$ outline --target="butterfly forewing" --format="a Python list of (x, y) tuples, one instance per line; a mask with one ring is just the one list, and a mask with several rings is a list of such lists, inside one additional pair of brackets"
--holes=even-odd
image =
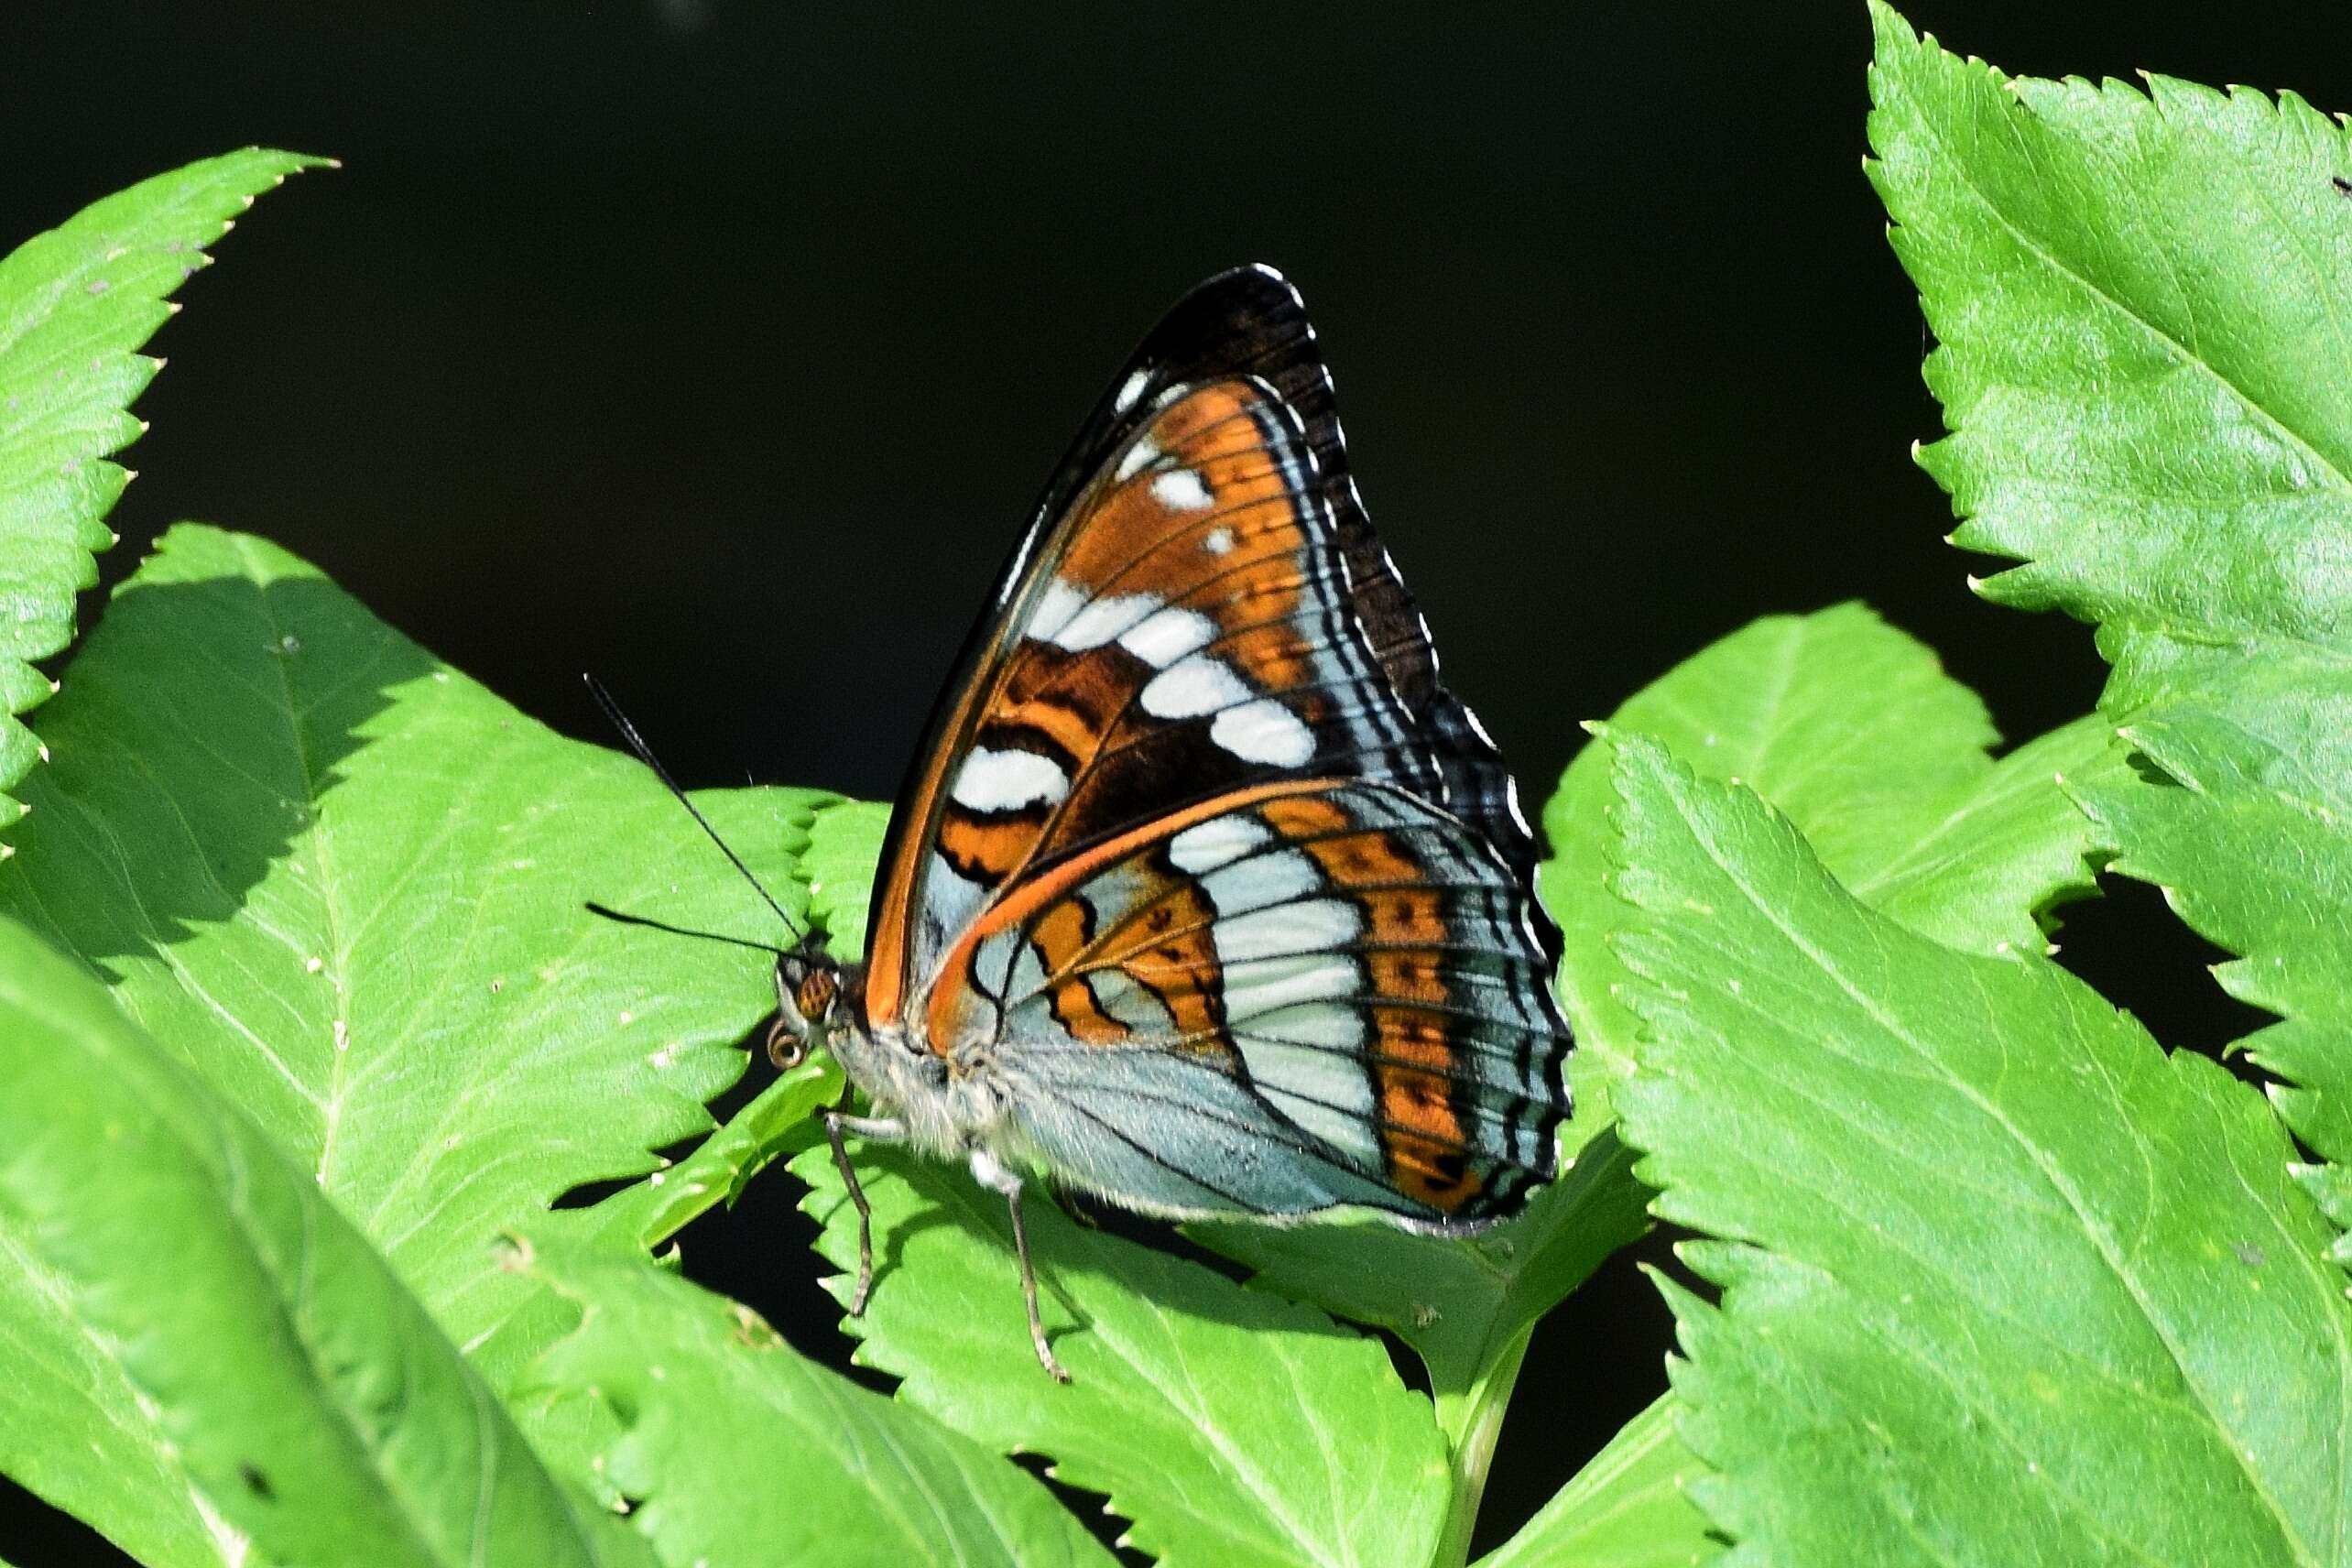
[[(1435, 1221), (1507, 1210), (1530, 1172), (1548, 1175), (1566, 1031), (1546, 989), (1558, 939), (1527, 891), (1535, 849), (1494, 747), (1440, 683), (1425, 628), (1356, 499), (1325, 373), (1295, 293), (1270, 271), (1248, 268), (1203, 284), (1148, 339), (1062, 466), (972, 642), (897, 810), (868, 949), (867, 1019), (941, 1053), (981, 1039), (1022, 1083), (1037, 1149), (1060, 1174), (1140, 1207), (1277, 1214), (1363, 1203)], [(1218, 834), (1258, 838), (1227, 865), (1200, 860)]]

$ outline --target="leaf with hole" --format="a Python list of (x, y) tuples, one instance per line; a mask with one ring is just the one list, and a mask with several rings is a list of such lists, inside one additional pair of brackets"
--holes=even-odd
[(2100, 706), (2129, 735), (2150, 776), (2095, 780), (2081, 795), (2118, 849), (2118, 870), (2157, 882), (2192, 926), (2244, 957), (2218, 971), (2234, 995), (2287, 1016), (2246, 1041), (2259, 1063), (2288, 1081), (2276, 1101), (2290, 1127), (2329, 1163), (2302, 1174), (2340, 1224), (2351, 1222), (2352, 1015), (2343, 1004), (2352, 876), (2343, 813), (2352, 799), (2352, 755), (2341, 743), (2352, 691), (2352, 394), (2342, 370), (2352, 335), (2352, 210), (2339, 183), (2352, 168), (2352, 137), (2299, 98), (2150, 77), (2145, 93), (2119, 82), (2015, 81), (1946, 53), (1881, 8), (1873, 89), (1874, 178), (1896, 223), (1895, 242), (1942, 343), (1928, 369), (1952, 433), (1922, 454), (1966, 521), (1955, 540), (2023, 561), (1983, 585), (1992, 598), (2103, 624), (2100, 646), (2117, 668)]

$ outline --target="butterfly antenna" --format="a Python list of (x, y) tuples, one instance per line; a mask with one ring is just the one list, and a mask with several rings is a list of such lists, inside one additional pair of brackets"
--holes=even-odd
[(659, 779), (761, 898), (797, 941), (804, 935), (802, 928), (789, 916), (735, 851), (728, 844), (653, 754), (642, 736), (600, 681), (592, 674), (583, 673), (583, 681), (602, 712), (621, 735), (631, 750)]

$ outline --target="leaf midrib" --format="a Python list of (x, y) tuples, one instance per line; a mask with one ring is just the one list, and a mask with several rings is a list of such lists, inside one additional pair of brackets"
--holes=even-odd
[[(339, 898), (340, 879), (335, 871), (332, 833), (327, 819), (286, 659), (273, 654), (268, 661), (278, 681), (288, 746), (302, 779), (305, 826), (316, 873), (314, 892), (325, 928), (327, 955), (321, 960), (332, 1001), (327, 1086), (320, 1097), (321, 1129), (313, 1176), (322, 1192), (334, 1190), (331, 1175), (343, 1118), (348, 1063), (353, 1054), (349, 1003), (350, 952), (343, 933), (346, 921)], [(250, 535), (229, 535), (275, 648), (282, 648), (289, 634), (270, 605), (264, 563), (256, 558)]]
[[(227, 1166), (221, 1211), (233, 1224), (259, 1275), (269, 1283), (271, 1300), (288, 1338), (302, 1351), (295, 1362), (319, 1409), (328, 1412), (368, 1462), (362, 1468), (367, 1482), (387, 1503), (420, 1553), (430, 1561), (445, 1561), (430, 1538), (425, 1519), (405, 1489), (393, 1484), (382, 1449), (370, 1441), (354, 1409), (322, 1371), (319, 1348), (302, 1330), (297, 1298), (309, 1294), (307, 1277), (317, 1254), (312, 1241), (318, 1213), (309, 1202), (299, 1204), (302, 1226), (299, 1265), (301, 1281), (284, 1281), (262, 1261), (268, 1255), (241, 1198), (246, 1185), (238, 1142), (233, 1136), (221, 1139), (221, 1152)], [(484, 1443), (484, 1479), (495, 1473), (495, 1443)], [(472, 1540), (469, 1558), (478, 1564), (484, 1541), (478, 1534)], [(478, 1407), (480, 1395), (468, 1377), (470, 1394), (477, 1405), (477, 1441), (483, 1436)]]

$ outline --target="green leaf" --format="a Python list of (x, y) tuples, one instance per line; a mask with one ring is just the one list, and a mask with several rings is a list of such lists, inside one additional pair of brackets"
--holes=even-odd
[[(135, 441), (143, 427), (125, 410), (162, 365), (136, 352), (176, 307), (164, 303), (186, 278), (210, 262), (203, 251), (259, 193), (320, 159), (251, 147), (154, 178), (88, 207), (59, 229), (34, 237), (0, 260), (0, 791), (14, 790), (41, 753), (19, 715), (47, 699), (55, 688), (31, 663), (60, 652), (72, 637), (76, 593), (96, 582), (94, 554), (114, 541), (103, 520), (132, 475), (104, 457)], [(14, 827), (20, 803), (0, 792), (0, 827)]]
[(843, 1081), (840, 1067), (828, 1057), (814, 1057), (779, 1077), (674, 1167), (652, 1172), (645, 1180), (595, 1205), (587, 1214), (597, 1234), (637, 1252), (657, 1248), (721, 1201), (733, 1203), (752, 1178), (782, 1155), (805, 1145), (815, 1135), (817, 1113), (838, 1095)]
[[(131, 1024), (91, 979), (12, 920), (0, 922), (0, 1231), (13, 1269), (53, 1307), (75, 1361), (62, 1375), (46, 1356), (16, 1356), (6, 1421), (44, 1421), (28, 1482), (152, 1563), (237, 1562), (244, 1537), (272, 1561), (397, 1564), (644, 1563), (647, 1556), (595, 1513), (574, 1503), (537, 1462), (493, 1395), (359, 1233), (258, 1128)], [(107, 1391), (103, 1420), (75, 1398), (90, 1381)]]
[[(873, 1209), (877, 1281), (865, 1315), (844, 1325), (862, 1341), (856, 1358), (903, 1378), (899, 1396), (994, 1450), (1050, 1454), (1055, 1477), (1107, 1497), (1110, 1509), (1133, 1520), (1131, 1543), (1167, 1564), (1421, 1564), (1430, 1561), (1447, 1510), (1446, 1454), (1426, 1401), (1404, 1388), (1382, 1346), (1312, 1309), (1248, 1290), (1199, 1265), (1073, 1224), (1033, 1195), (1027, 1213), (1047, 1332), (1073, 1380), (1054, 1386), (1040, 1367), (1028, 1339), (1006, 1205), (961, 1170), (853, 1142), (852, 1153)], [(826, 1149), (801, 1154), (791, 1168), (812, 1190), (805, 1207), (824, 1225), (820, 1249), (839, 1269), (855, 1267), (855, 1222)]]
[(1917, 800), (1900, 842), (1890, 839), (1881, 858), (1848, 872), (1847, 887), (1858, 898), (1925, 935), (1972, 952), (2037, 952), (2058, 923), (2053, 911), (2062, 904), (2096, 892), (2092, 867), (2105, 858), (2105, 840), (2076, 805), (2074, 790), (2129, 776), (2126, 759), (2107, 719), (2094, 713), (2016, 746), (1968, 785), (1943, 797)]
[[(757, 953), (596, 919), (587, 903), (753, 940), (772, 937), (773, 920), (646, 770), (626, 757), (555, 736), (391, 631), (309, 567), (258, 539), (181, 526), (117, 594), (52, 713), (60, 761), (41, 779), (44, 820), (23, 841), (44, 853), (0, 899), (113, 981), (117, 1001), (249, 1112), (377, 1242), (462, 1341), (481, 1329), (485, 1301), (512, 1290), (483, 1265), (491, 1238), (581, 1182), (648, 1171), (653, 1149), (710, 1127), (702, 1104), (738, 1076), (746, 1058), (732, 1046), (773, 1003), (768, 960)], [(717, 827), (779, 883), (815, 795), (730, 790), (702, 798)]]
[[(1933, 653), (1856, 604), (1803, 617), (1771, 616), (1722, 640), (1628, 702), (1618, 721), (1662, 735), (1710, 769), (1746, 777), (1822, 832), (1866, 894), (1939, 937), (1989, 947), (2017, 940), (2041, 946), (2035, 914), (2089, 884), (2090, 824), (2056, 780), (2113, 767), (2107, 726), (2093, 719), (2044, 736), (1996, 763), (1985, 754), (1994, 735), (1978, 700), (1944, 674)], [(1514, 1225), (1466, 1244), (1408, 1236), (1372, 1219), (1282, 1229), (1239, 1224), (1189, 1226), (1195, 1238), (1257, 1269), (1265, 1287), (1397, 1334), (1422, 1356), (1454, 1456), (1455, 1494), (1444, 1557), (1466, 1543), (1495, 1432), (1532, 1323), (1644, 1227), (1648, 1191), (1631, 1179), (1629, 1156), (1606, 1130), (1606, 1065), (1622, 1065), (1631, 1026), (1608, 995), (1623, 977), (1602, 936), (1619, 908), (1602, 890), (1606, 743), (1580, 757), (1545, 816), (1557, 857), (1544, 867), (1544, 892), (1568, 933), (1563, 987), (1580, 1029), (1579, 1116), (1564, 1141), (1575, 1162)], [(839, 807), (820, 814), (805, 865), (828, 897), (863, 915), (850, 890), (866, 887), (887, 812), (877, 807)]]
[[(1769, 616), (1724, 638), (1627, 701), (1612, 724), (1652, 733), (1714, 776), (1738, 776), (1824, 835), (1863, 896), (1939, 937), (1991, 947), (2018, 936), (2041, 943), (2032, 912), (2088, 881), (2089, 823), (2056, 784), (2061, 772), (2095, 769), (2110, 751), (2106, 726), (2094, 719), (2053, 733), (1994, 763), (1983, 750), (1993, 735), (1978, 700), (1943, 673), (1932, 652), (1856, 604), (1805, 616)], [(1400, 1334), (1428, 1360), (1442, 1401), (1640, 1228), (1639, 1203), (1620, 1147), (1599, 1140), (1522, 1223), (1468, 1247), (1406, 1236), (1377, 1224), (1279, 1230), (1236, 1225), (1191, 1227), (1213, 1247), (1265, 1269), (1274, 1287)], [(1567, 932), (1563, 987), (1580, 1027), (1580, 1051), (1622, 1062), (1631, 1024), (1608, 994), (1624, 978), (1603, 937), (1622, 909), (1604, 892), (1608, 743), (1600, 740), (1575, 759), (1544, 816), (1555, 855), (1542, 869), (1544, 893)], [(1566, 1140), (1573, 1150), (1606, 1125), (1596, 1092)], [(1578, 1087), (1606, 1091), (1593, 1073)], [(1633, 1192), (1611, 1192), (1611, 1175)]]
[[(1286, 1227), (1242, 1223), (1203, 1223), (1185, 1227), (1192, 1238), (1252, 1268), (1261, 1287), (1354, 1321), (1389, 1328), (1413, 1347), (1428, 1367), (1439, 1422), (1453, 1454), (1453, 1497), (1439, 1561), (1459, 1561), (1465, 1553), (1495, 1439), (1533, 1323), (1613, 1252), (1643, 1233), (1645, 1194), (1630, 1178), (1630, 1157), (1604, 1127), (1577, 1123), (1565, 1144), (1576, 1151), (1563, 1178), (1538, 1196), (1519, 1220), (1471, 1242), (1409, 1235), (1369, 1216)], [(885, 807), (848, 803), (820, 811), (802, 864), (812, 900), (838, 952), (862, 952), (866, 902), (888, 813)]]
[(1679, 1407), (1671, 1396), (1660, 1399), (1637, 1416), (1509, 1541), (1480, 1561), (1477, 1568), (1535, 1568), (1573, 1563), (1578, 1568), (1686, 1568), (1717, 1555), (1722, 1546), (1701, 1512), (1689, 1500), (1687, 1489), (1704, 1471), (1673, 1433)]
[[(1931, 937), (1979, 951), (2038, 950), (2043, 940), (2037, 920), (2061, 900), (2090, 890), (2094, 833), (2058, 779), (2106, 777), (2117, 768), (2106, 725), (2092, 718), (2050, 733), (1993, 762), (1985, 752), (1995, 737), (1979, 699), (1944, 673), (1934, 653), (1856, 604), (1802, 616), (1767, 616), (1714, 643), (1625, 702), (1609, 727), (1655, 737), (1704, 776), (1748, 783), (1805, 832), (1832, 870), (1859, 897)], [(1607, 821), (1610, 744), (1598, 738), (1574, 758), (1543, 815), (1554, 855), (1542, 871), (1542, 891), (1567, 940), (1560, 987), (1584, 1056), (1578, 1087), (1599, 1092), (1626, 1063), (1633, 1023), (1616, 996), (1625, 975), (1603, 939), (1622, 913), (1603, 885), (1615, 835)]]
[(2331, 641), (2352, 628), (2352, 394), (2342, 371), (2352, 346), (2352, 223), (2332, 178), (2352, 173), (2345, 129), (2297, 98), (2148, 77), (2146, 93), (2117, 82), (2011, 80), (1981, 62), (1952, 57), (1877, 3), (1870, 174), (1897, 224), (1891, 235), (1941, 344), (1926, 368), (1953, 434), (1921, 455), (1966, 519), (1955, 542), (2026, 561), (1981, 585), (2001, 603), (2226, 636), (2275, 632)]
[[(2102, 704), (2168, 779), (2094, 780), (2082, 794), (2118, 848), (2118, 868), (2158, 882), (2193, 926), (2246, 957), (2220, 971), (2226, 986), (2289, 1019), (2254, 1037), (2258, 1061), (2288, 1081), (2278, 1107), (2301, 1138), (2334, 1162), (2352, 1149), (2352, 1020), (2341, 998), (2351, 864), (2340, 813), (2352, 794), (2352, 757), (2340, 743), (2352, 643), (2352, 405), (2341, 365), (2352, 346), (2352, 209), (2334, 181), (2352, 170), (2346, 129), (2296, 98), (2151, 78), (2146, 94), (2119, 83), (2016, 82), (1947, 55), (1880, 7), (1871, 132), (1897, 245), (1943, 344), (1928, 366), (1953, 434), (1922, 456), (1968, 521), (1955, 539), (2025, 561), (1984, 586), (1994, 598), (2107, 624), (2101, 645), (2118, 664)], [(2305, 1172), (2313, 1192), (2341, 1223), (2352, 1222), (2352, 1181), (2334, 1166)]]
[(829, 952), (843, 962), (856, 962), (864, 957), (869, 901), (891, 808), (884, 803), (845, 801), (821, 811), (811, 827), (808, 846), (799, 864), (808, 887), (809, 906), (825, 931)]
[[(492, 1267), (491, 1242), (577, 1184), (653, 1170), (654, 1149), (710, 1127), (702, 1103), (742, 1072), (737, 1041), (773, 1005), (769, 962), (759, 953), (594, 918), (586, 902), (737, 937), (773, 938), (773, 919), (649, 775), (629, 759), (551, 735), (392, 632), (308, 567), (260, 540), (183, 526), (117, 594), (49, 715), (58, 763), (33, 777), (21, 874), (0, 887), (0, 902), (112, 983), (116, 1001), (258, 1125), (379, 1247), (447, 1331), (497, 1380), (568, 1325), (530, 1282)], [(0, 1331), (61, 1372), (56, 1399), (100, 1420), (118, 1403), (34, 1281), (0, 1270)], [(817, 795), (727, 790), (697, 798), (719, 826), (786, 898), (790, 858)], [(29, 1478), (54, 1422), (0, 1410), (0, 1469)]]
[(1439, 1424), (1451, 1450), (1454, 1488), (1447, 1537), (1436, 1561), (1459, 1563), (1465, 1554), (1496, 1440), (1533, 1325), (1615, 1252), (1648, 1230), (1648, 1192), (1632, 1177), (1632, 1156), (1602, 1117), (1582, 1110), (1563, 1135), (1566, 1169), (1512, 1222), (1475, 1238), (1452, 1240), (1412, 1235), (1370, 1217), (1295, 1226), (1199, 1222), (1185, 1228), (1192, 1237), (1256, 1270), (1254, 1283), (1347, 1319), (1388, 1328), (1411, 1347), (1426, 1366)]
[(1695, 1498), (1756, 1562), (2314, 1563), (2344, 1560), (2352, 1509), (2352, 1323), (2326, 1226), (2286, 1174), (2290, 1149), (2276, 1118), (2209, 1060), (2165, 1053), (2083, 984), (2041, 960), (1972, 956), (1923, 938), (1852, 899), (1788, 825), (1746, 790), (1696, 780), (1655, 744), (1627, 735), (1617, 742), (1629, 931), (1618, 940), (1642, 1033), (1617, 1106), (1662, 1215), (1718, 1239), (1686, 1246), (1685, 1260), (1724, 1290), (1720, 1308), (1671, 1287), (1688, 1363), (1677, 1371), (1683, 1439), (1719, 1475), (1693, 1485)]
[[(2123, 734), (2168, 779), (2085, 789), (2084, 803), (2125, 849), (2115, 868), (2159, 886), (2194, 928), (2245, 957), (2218, 966), (2216, 975), (2233, 996), (2283, 1018), (2243, 1042), (2256, 1062), (2286, 1082), (2272, 1095), (2281, 1116), (2307, 1147), (2336, 1164), (2303, 1172), (2307, 1184), (2341, 1225), (2352, 1221), (2341, 1164), (2352, 1157), (2352, 1007), (2344, 981), (2352, 972), (2352, 656), (2282, 639), (2215, 648), (2143, 634), (2122, 648), (2107, 700), (2128, 717)], [(2338, 1241), (2338, 1259), (2352, 1262), (2352, 1242)]]
[[(1541, 890), (1565, 938), (1560, 992), (1579, 1040), (1572, 1068), (1580, 1125), (1606, 1125), (1614, 1083), (1631, 1070), (1637, 1023), (1622, 997), (1631, 979), (1606, 939), (1625, 911), (1605, 887), (1610, 865), (1624, 854), (1606, 810), (1614, 800), (1612, 734), (1639, 731), (1664, 744), (1704, 777), (1742, 779), (1820, 840), (1825, 858), (1857, 897), (1927, 935), (1979, 951), (2042, 947), (2042, 921), (2055, 904), (2089, 890), (2096, 833), (2060, 780), (2108, 778), (2120, 767), (2105, 722), (2088, 718), (2033, 740), (1996, 762), (1985, 751), (1995, 736), (1980, 701), (1944, 674), (1932, 651), (1856, 604), (1803, 615), (1768, 616), (1726, 636), (1636, 693), (1572, 763), (1543, 814), (1553, 856), (1541, 870)], [(1631, 1176), (1620, 1148), (1614, 1210), (1639, 1209), (1652, 1194)]]
[[(631, 1518), (667, 1562), (716, 1564), (1107, 1564), (1111, 1558), (1042, 1485), (1009, 1462), (907, 1406), (865, 1389), (793, 1352), (756, 1313), (670, 1276), (641, 1258), (613, 1259), (539, 1250), (529, 1268), (583, 1307), (580, 1330), (550, 1350), (537, 1370), (561, 1388), (590, 1388), (615, 1411), (624, 1430), (602, 1465), (622, 1494), (638, 1503)], [(789, 1478), (789, 1485), (743, 1484), (746, 1475)]]

